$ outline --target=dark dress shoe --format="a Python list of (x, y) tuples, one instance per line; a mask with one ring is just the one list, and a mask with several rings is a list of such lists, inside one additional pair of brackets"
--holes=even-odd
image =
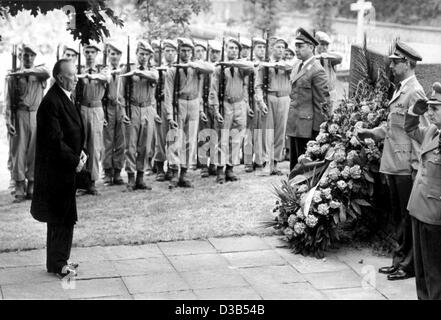
[(397, 271), (393, 273), (388, 275), (387, 278), (387, 279), (392, 281), (397, 280), (402, 280), (407, 279), (412, 277), (412, 275), (408, 273), (401, 269), (398, 269)]
[(386, 274), (391, 274), (397, 271), (398, 269), (398, 267), (394, 266), (386, 266), (388, 267), (383, 267), (379, 268), (379, 273)]

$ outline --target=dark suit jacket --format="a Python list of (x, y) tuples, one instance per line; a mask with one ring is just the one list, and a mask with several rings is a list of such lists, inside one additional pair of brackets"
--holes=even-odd
[(291, 100), (288, 116), (286, 132), (286, 136), (308, 138), (312, 138), (312, 131), (319, 131), (321, 123), (325, 120), (322, 106), (325, 102), (330, 103), (328, 78), (325, 71), (319, 62), (314, 58), (309, 62), (303, 66), (299, 73), (298, 70), (301, 60), (295, 64), (290, 78), (291, 88), (291, 92), (290, 96)]
[(37, 220), (42, 222), (66, 224), (74, 224), (77, 220), (75, 176), (85, 138), (82, 119), (79, 111), (58, 85), (54, 84), (49, 90), (40, 104), (37, 114), (37, 121), (34, 192), (31, 207), (31, 214)]

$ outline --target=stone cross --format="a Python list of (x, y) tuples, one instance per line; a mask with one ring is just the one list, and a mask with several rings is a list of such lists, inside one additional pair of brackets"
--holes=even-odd
[(357, 23), (357, 41), (358, 45), (363, 43), (364, 23), (364, 14), (366, 10), (370, 10), (373, 7), (371, 2), (366, 2), (363, 0), (357, 0), (357, 2), (351, 4), (350, 9), (352, 11), (356, 11), (358, 12)]

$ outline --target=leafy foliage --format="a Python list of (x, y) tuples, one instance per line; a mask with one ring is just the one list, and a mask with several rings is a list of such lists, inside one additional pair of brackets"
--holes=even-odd
[(245, 0), (251, 4), (252, 19), (253, 29), (255, 29), (251, 31), (260, 31), (262, 34), (268, 30), (270, 31), (270, 34), (275, 34), (276, 29), (279, 27), (279, 22), (278, 15), (281, 11), (281, 5), (284, 0)]
[(20, 1), (0, 0), (0, 18), (4, 18), (8, 15), (15, 16), (21, 11), (26, 10), (30, 11), (31, 15), (36, 16), (40, 14), (45, 14), (50, 11), (57, 9), (61, 9), (67, 5), (72, 5), (75, 9), (75, 28), (70, 31), (74, 38), (79, 40), (83, 43), (89, 43), (90, 40), (100, 42), (106, 37), (110, 37), (110, 33), (106, 25), (105, 17), (109, 18), (113, 23), (121, 27), (123, 26), (123, 21), (118, 17), (114, 13), (105, 0), (92, 0), (70, 1)]
[(190, 21), (193, 14), (198, 14), (203, 11), (209, 11), (211, 4), (210, 0), (164, 0), (160, 1), (154, 0), (136, 0), (137, 14), (147, 29), (143, 37), (152, 38), (175, 38), (179, 36), (188, 36)]

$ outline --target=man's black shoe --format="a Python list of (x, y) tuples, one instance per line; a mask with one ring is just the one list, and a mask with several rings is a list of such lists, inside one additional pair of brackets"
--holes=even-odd
[(394, 266), (390, 266), (386, 267), (383, 267), (379, 268), (379, 273), (386, 274), (391, 274), (397, 271), (398, 269), (398, 267)]
[(393, 273), (388, 275), (387, 278), (387, 279), (392, 281), (397, 280), (402, 280), (407, 279), (412, 277), (414, 276), (410, 274), (401, 269), (398, 269), (397, 271)]

